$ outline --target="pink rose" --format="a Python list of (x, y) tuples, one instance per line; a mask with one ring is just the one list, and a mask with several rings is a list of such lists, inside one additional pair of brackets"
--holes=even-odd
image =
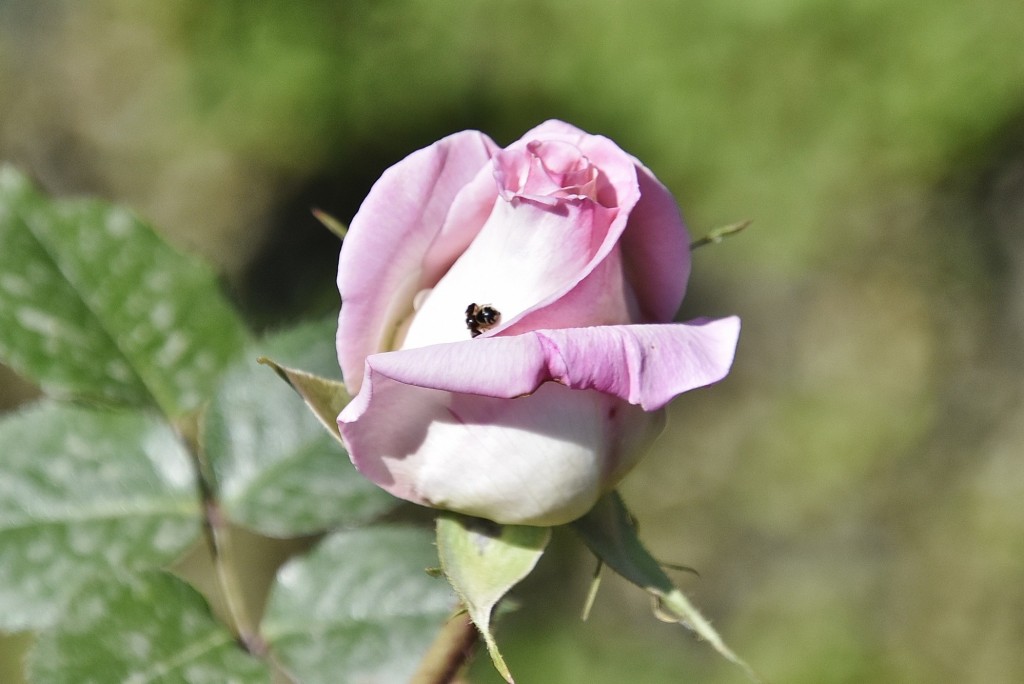
[(353, 463), (369, 479), (399, 498), (510, 524), (557, 525), (582, 516), (629, 471), (664, 425), (664, 405), (678, 394), (723, 379), (731, 365), (739, 331), (738, 318), (671, 323), (685, 291), (690, 264), (687, 233), (672, 196), (647, 168), (607, 139), (558, 121), (547, 121), (504, 150), (475, 130), (457, 133), (411, 155), (383, 173), (353, 219), (340, 256), (338, 283), (343, 303), (336, 342), (345, 382), (354, 398), (337, 419)]

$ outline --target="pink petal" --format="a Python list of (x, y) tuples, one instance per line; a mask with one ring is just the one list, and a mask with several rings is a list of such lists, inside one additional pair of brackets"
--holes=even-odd
[(420, 306), (402, 343), (402, 349), (470, 339), (470, 334), (465, 325), (465, 310), (471, 302), (490, 305), (500, 311), (504, 322), (509, 323), (522, 313), (542, 302), (561, 296), (575, 284), (581, 274), (593, 269), (594, 255), (604, 242), (616, 213), (589, 200), (564, 201), (556, 208), (531, 202), (510, 203), (500, 199), (486, 223), (466, 250), (435, 286)]
[(689, 246), (689, 236), (674, 198), (646, 167), (637, 162), (636, 168), (640, 191), (640, 200), (633, 209), (620, 243), (627, 277), (636, 294), (644, 321), (665, 322), (673, 319), (683, 299), (691, 265)]
[(338, 330), (338, 356), (346, 383), (353, 394), (359, 390), (365, 357), (386, 348), (398, 322), (410, 312), (413, 297), (424, 285), (422, 281), (440, 276), (423, 273), (424, 257), (456, 205), (462, 214), (459, 223), (463, 233), (480, 229), (491, 206), (464, 207), (455, 202), (456, 196), (483, 168), (498, 148), (487, 136), (473, 130), (452, 135), (412, 154), (387, 170), (375, 184), (352, 221), (340, 255), (338, 286), (343, 301)]
[(567, 142), (579, 148), (602, 173), (604, 178), (603, 186), (599, 188), (598, 199), (605, 206), (617, 206), (623, 214), (628, 214), (633, 208), (639, 198), (636, 174), (634, 169), (635, 159), (628, 155), (613, 141), (603, 136), (590, 134), (567, 123), (556, 120), (548, 120), (523, 135), (521, 139), (506, 149), (511, 150), (524, 148), (533, 140), (549, 140)]
[[(604, 137), (591, 135), (565, 122), (550, 120), (525, 133), (519, 144), (534, 139), (556, 139), (576, 144), (608, 177), (610, 186), (619, 191), (616, 203), (629, 218), (619, 243), (627, 272), (627, 278), (636, 293), (644, 322), (666, 322), (672, 320), (682, 302), (690, 270), (689, 236), (675, 200), (667, 188), (638, 160), (629, 156), (632, 167), (628, 171), (622, 168), (622, 150), (613, 142)], [(615, 232), (614, 240), (619, 240), (619, 233)]]
[(640, 315), (632, 285), (625, 280), (620, 248), (615, 247), (567, 292), (551, 305), (538, 307), (530, 311), (519, 319), (492, 331), (499, 336), (513, 336), (549, 328), (556, 329), (616, 325), (639, 321)]
[[(524, 149), (534, 140), (559, 141), (575, 145), (600, 171), (596, 193), (599, 203), (606, 207), (615, 207), (616, 211), (600, 243), (593, 246), (591, 259), (582, 269), (566, 270), (562, 285), (515, 318), (503, 316), (503, 325), (493, 333), (500, 335), (515, 335), (546, 327), (568, 327), (625, 323), (635, 320), (638, 314), (632, 283), (623, 283), (621, 277), (622, 266), (619, 245), (629, 218), (637, 203), (642, 201), (635, 160), (607, 138), (589, 134), (561, 121), (548, 121), (525, 134), (522, 139), (509, 146), (508, 151)], [(655, 320), (659, 322), (672, 319), (669, 315)], [(671, 286), (671, 291), (679, 290), (677, 286)]]
[[(535, 392), (544, 382), (555, 381), (573, 389), (594, 389), (640, 406), (645, 410), (658, 410), (678, 394), (719, 381), (727, 374), (732, 363), (739, 332), (739, 318), (695, 321), (688, 324), (628, 325), (540, 330), (509, 337), (488, 337), (374, 355), (366, 358), (366, 374), (374, 373), (407, 385), (509, 399)], [(346, 410), (350, 416), (357, 412), (363, 398), (360, 394)]]
[(338, 422), (355, 466), (367, 477), (396, 496), (414, 502), (487, 518), (503, 524), (557, 525), (571, 521), (588, 511), (600, 496), (614, 486), (642, 454), (664, 425), (663, 412), (646, 413), (611, 396), (591, 391), (574, 391), (550, 382), (528, 398), (502, 399), (453, 393), (406, 385), (373, 372), (368, 378), (354, 408), (346, 408)]
[[(501, 313), (501, 322), (489, 335), (515, 334), (539, 328), (628, 323), (639, 315), (631, 285), (622, 282), (617, 243), (627, 224), (628, 212), (640, 198), (635, 161), (608, 139), (588, 134), (561, 122), (547, 122), (495, 155), (488, 179), (482, 171), (458, 197), (475, 196), (484, 191), (501, 195), (488, 219), (443, 277), (425, 294), (399, 346), (404, 349), (469, 339), (464, 316), (469, 303), (487, 304)], [(446, 234), (453, 221), (451, 216), (445, 227)], [(434, 256), (428, 256), (427, 263), (435, 263)]]

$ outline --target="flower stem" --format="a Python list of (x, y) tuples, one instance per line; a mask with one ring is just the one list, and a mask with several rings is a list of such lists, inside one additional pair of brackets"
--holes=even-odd
[(218, 591), (224, 603), (228, 625), (241, 647), (254, 656), (262, 658), (267, 655), (268, 649), (246, 604), (244, 593), (238, 575), (230, 524), (222, 513), (213, 478), (193, 430), (182, 431), (179, 426), (178, 435), (186, 447), (191, 459), (196, 478), (198, 494), (203, 514), (203, 531), (214, 572)]
[(267, 645), (259, 633), (258, 628), (246, 604), (244, 593), (238, 575), (230, 526), (222, 515), (217, 500), (212, 498), (203, 502), (206, 535), (217, 580), (217, 585), (228, 613), (229, 625), (242, 647), (249, 653), (261, 658), (267, 654)]
[(475, 650), (479, 635), (467, 612), (460, 605), (460, 609), (442, 628), (434, 642), (428, 650), (410, 684), (457, 684), (460, 673), (468, 663)]

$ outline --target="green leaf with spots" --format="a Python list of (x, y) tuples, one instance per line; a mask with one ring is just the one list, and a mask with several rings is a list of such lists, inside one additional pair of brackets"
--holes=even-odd
[(660, 619), (681, 624), (690, 629), (707, 642), (724, 657), (741, 667), (752, 681), (761, 682), (756, 673), (726, 645), (718, 633), (682, 592), (675, 587), (660, 565), (640, 542), (633, 520), (618, 493), (612, 492), (601, 499), (589, 513), (570, 525), (595, 555), (606, 565), (632, 583), (648, 592), (656, 602), (656, 615)]
[(292, 560), (278, 572), (261, 629), (278, 661), (303, 684), (334, 684), (338, 682), (408, 682), (446, 617), (450, 615), (456, 600), (443, 580), (429, 575), (425, 569), (437, 563), (430, 537), (423, 529), (393, 526), (374, 526), (331, 534), (307, 557)]
[(171, 562), (198, 536), (200, 518), (192, 469), (187, 455), (169, 429), (151, 417), (131, 412), (96, 411), (44, 403), (4, 417), (0, 426), (0, 628), (12, 631), (44, 627), (53, 623), (70, 596), (87, 580), (117, 573), (155, 567)]
[(289, 537), (366, 521), (392, 508), (398, 501), (362, 477), (352, 465), (346, 452), (311, 412), (292, 388), (255, 360), (262, 355), (271, 355), (293, 365), (326, 375), (339, 373), (334, 348), (334, 319), (304, 325), (255, 343), (228, 372), (203, 418), (202, 439), (215, 476), (226, 514), (234, 521), (270, 536)]
[(550, 538), (550, 528), (526, 526), (500, 525), (480, 519), (446, 513), (437, 520), (437, 546), (444, 573), (464, 603), (474, 623), (482, 634), (494, 666), (507, 682), (513, 682), (513, 678), (499, 651), (491, 630), (490, 622), (495, 606), (510, 590), (531, 572), (542, 555)]
[(0, 166), (0, 319), (0, 358), (53, 395), (81, 397), (104, 403), (156, 406), (172, 417), (196, 409), (211, 394), (221, 370), (247, 338), (242, 323), (221, 294), (211, 270), (170, 248), (145, 224), (127, 210), (91, 200), (52, 201), (37, 194), (26, 179), (9, 166)]
[(117, 581), (98, 581), (88, 584), (72, 601), (61, 624), (42, 633), (29, 658), (29, 677), (32, 684), (94, 684), (131, 683), (244, 684), (269, 683), (271, 679), (268, 665), (242, 651), (231, 633), (214, 619), (204, 598), (182, 580), (165, 573), (151, 572)]

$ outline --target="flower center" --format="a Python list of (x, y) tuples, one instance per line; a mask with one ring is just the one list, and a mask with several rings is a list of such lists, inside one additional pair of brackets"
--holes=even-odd
[(495, 158), (495, 176), (501, 198), (513, 203), (517, 200), (527, 200), (550, 206), (556, 205), (559, 200), (596, 199), (598, 170), (576, 146), (562, 141), (532, 141), (526, 145), (526, 151), (502, 151)]
[(498, 195), (487, 219), (468, 246), (436, 284), (417, 299), (411, 318), (395, 339), (402, 349), (465, 340), (467, 328), (472, 338), (512, 322), (531, 307), (550, 305), (552, 296), (569, 288), (585, 271), (596, 251), (600, 248), (617, 209), (606, 177), (576, 145), (561, 140), (535, 141), (497, 153), (493, 159), (493, 174)]

